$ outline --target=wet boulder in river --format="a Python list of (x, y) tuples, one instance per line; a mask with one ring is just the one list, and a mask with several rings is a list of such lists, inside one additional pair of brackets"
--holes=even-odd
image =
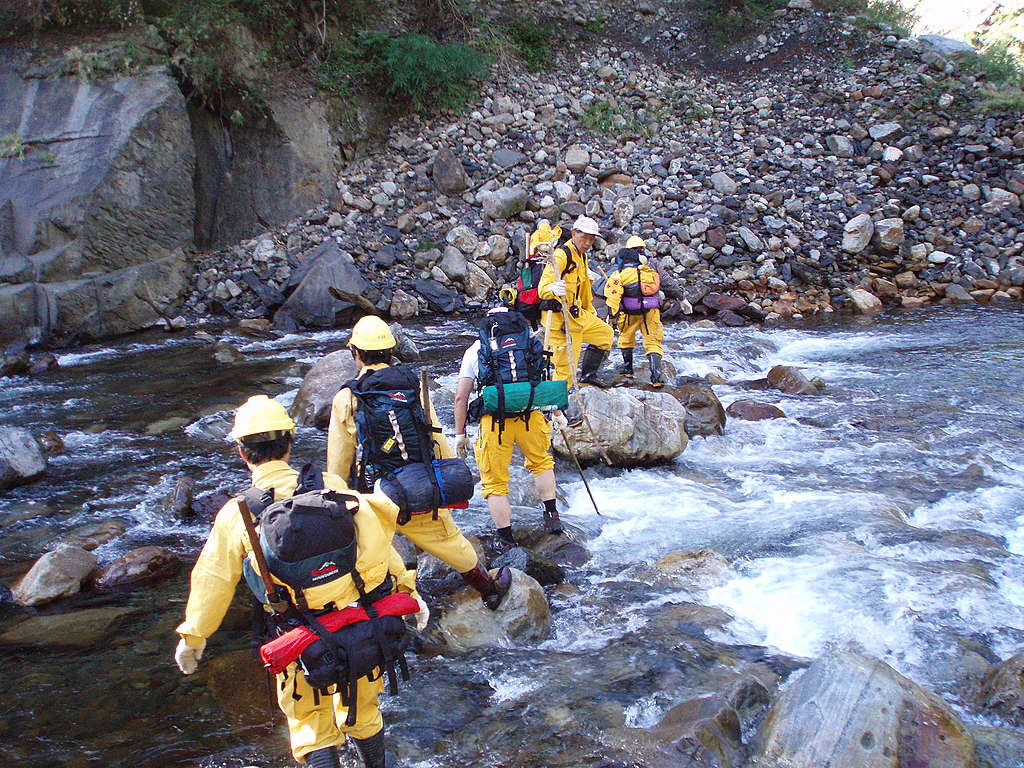
[(771, 387), (788, 394), (802, 395), (819, 393), (824, 386), (824, 382), (817, 378), (810, 380), (798, 369), (790, 366), (776, 365), (770, 369), (767, 375), (767, 379)]
[(556, 453), (568, 459), (574, 453), (581, 462), (601, 462), (603, 450), (613, 465), (623, 467), (653, 465), (670, 461), (682, 453), (689, 441), (685, 430), (686, 410), (671, 394), (622, 388), (604, 390), (593, 387), (585, 387), (580, 392), (581, 405), (589, 420), (590, 428), (585, 424), (564, 431), (569, 435), (571, 450), (562, 433), (556, 431), (551, 442)]
[(37, 648), (88, 649), (97, 647), (107, 639), (125, 619), (139, 611), (135, 608), (122, 606), (106, 606), (62, 613), (34, 616), (17, 624), (0, 635), (0, 645)]
[(817, 660), (781, 693), (760, 728), (758, 753), (750, 764), (752, 768), (818, 768), (828, 765), (864, 768), (896, 768), (900, 766), (928, 766), (932, 768), (976, 768), (975, 742), (964, 725), (945, 701), (896, 672), (883, 662), (848, 649), (833, 651)]
[(726, 422), (726, 412), (717, 396), (709, 387), (691, 384), (688, 384), (667, 389), (685, 408), (686, 414), (684, 426), (688, 437), (718, 435), (723, 434)]
[(181, 476), (176, 480), (174, 488), (161, 502), (166, 512), (177, 519), (187, 519), (194, 515), (193, 505), (195, 489), (195, 482), (191, 477)]
[(981, 691), (981, 702), (985, 707), (996, 710), (1010, 722), (1019, 726), (1024, 724), (1024, 653), (1018, 653), (995, 667), (985, 676)]
[(785, 413), (777, 406), (748, 399), (739, 399), (730, 404), (726, 410), (727, 415), (732, 418), (750, 421), (770, 420), (780, 418), (785, 418)]
[(319, 359), (305, 376), (290, 410), (291, 417), (300, 425), (326, 429), (330, 420), (331, 405), (334, 397), (345, 382), (355, 377), (357, 370), (355, 362), (349, 350), (343, 349), (331, 353)]
[(551, 628), (550, 609), (542, 588), (534, 579), (520, 571), (512, 569), (513, 581), (498, 610), (493, 612), (484, 606), (476, 589), (466, 587), (449, 596), (447, 606), (435, 611), (438, 615), (432, 631), (437, 640), (454, 650), (460, 651), (478, 647), (511, 646), (540, 641), (547, 637)]
[(39, 558), (13, 588), (15, 603), (24, 606), (37, 606), (64, 597), (75, 594), (80, 591), (82, 582), (89, 576), (96, 564), (96, 556), (80, 547), (63, 545)]
[(311, 253), (303, 257), (303, 263), (292, 274), (285, 289), (294, 288), (284, 304), (274, 316), (275, 327), (285, 328), (291, 320), (303, 327), (336, 327), (342, 320), (351, 318), (357, 308), (357, 301), (362, 298), (372, 310), (372, 301), (379, 297), (379, 293), (363, 277), (350, 254), (342, 250), (335, 240), (329, 239)]
[(116, 520), (107, 520), (96, 523), (90, 523), (75, 527), (61, 535), (57, 540), (57, 544), (78, 547), (90, 551), (124, 534), (126, 525)]
[(730, 563), (724, 556), (710, 549), (703, 549), (694, 551), (681, 551), (664, 556), (654, 564), (654, 570), (680, 584), (687, 589), (707, 589), (722, 585), (736, 575)]
[(555, 563), (522, 546), (517, 546), (510, 549), (490, 562), (491, 568), (498, 568), (506, 566), (520, 570), (532, 577), (543, 586), (547, 586), (562, 583), (565, 579), (565, 574), (563, 569)]
[(676, 754), (686, 754), (690, 765), (722, 766), (720, 768), (738, 768), (743, 765), (745, 758), (739, 716), (730, 705), (717, 696), (708, 696), (684, 701), (668, 710), (650, 734), (654, 737), (671, 744)]
[(93, 587), (100, 591), (129, 588), (158, 581), (176, 574), (180, 568), (180, 561), (176, 555), (163, 547), (155, 546), (144, 546), (130, 551), (96, 573), (92, 580)]
[(7, 427), (0, 429), (0, 491), (30, 482), (41, 476), (46, 471), (47, 465), (46, 458), (38, 442), (27, 430)]

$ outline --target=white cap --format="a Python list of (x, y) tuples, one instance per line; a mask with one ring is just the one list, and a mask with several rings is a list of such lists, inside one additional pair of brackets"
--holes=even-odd
[(600, 231), (597, 222), (590, 218), (580, 215), (572, 225), (572, 231), (577, 231), (596, 236), (600, 236)]

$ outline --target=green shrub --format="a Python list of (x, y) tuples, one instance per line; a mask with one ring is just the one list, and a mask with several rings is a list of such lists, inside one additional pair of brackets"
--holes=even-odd
[(785, 5), (785, 0), (704, 0), (701, 4), (701, 20), (714, 46), (720, 47), (747, 37), (755, 33), (774, 17), (774, 12)]
[(604, 13), (598, 12), (593, 19), (588, 20), (581, 25), (584, 29), (593, 34), (597, 35), (601, 34), (607, 19)]
[(1024, 89), (1015, 86), (995, 89), (984, 89), (979, 102), (979, 107), (984, 113), (995, 114), (1006, 112), (1024, 112)]
[(910, 36), (918, 19), (917, 13), (903, 5), (899, 0), (869, 0), (861, 14), (862, 18), (871, 25), (883, 25), (903, 36)]
[(586, 107), (579, 121), (583, 127), (596, 133), (611, 137), (632, 136), (645, 136), (649, 134), (648, 126), (631, 115), (623, 115), (616, 105), (606, 100), (593, 102)]
[(473, 82), (485, 74), (489, 63), (488, 58), (481, 52), (462, 44), (440, 44), (424, 34), (409, 33), (394, 37), (386, 37), (378, 33), (368, 33), (359, 40), (362, 62), (360, 67), (370, 87), (388, 97), (409, 105), (420, 112), (460, 108), (475, 92)]
[(980, 50), (975, 62), (976, 67), (982, 72), (989, 83), (1009, 86), (1024, 87), (1024, 56), (1019, 49), (1015, 49), (1008, 41), (999, 41), (988, 44)]
[(551, 22), (537, 22), (521, 18), (513, 21), (506, 25), (506, 35), (517, 55), (527, 69), (531, 71), (538, 71), (550, 68), (553, 56), (550, 40), (553, 26)]

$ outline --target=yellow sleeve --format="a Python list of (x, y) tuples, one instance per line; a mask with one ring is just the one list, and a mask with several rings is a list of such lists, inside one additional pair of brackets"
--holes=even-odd
[(616, 271), (609, 276), (605, 284), (605, 293), (606, 303), (611, 314), (616, 314), (619, 310), (623, 291), (620, 273)]
[(550, 262), (545, 266), (538, 284), (538, 294), (541, 299), (550, 300), (558, 298), (550, 291), (550, 285), (560, 278), (566, 267), (568, 256), (563, 248), (558, 248), (553, 251), (552, 257), (557, 271), (557, 276)]
[(179, 635), (188, 638), (206, 638), (213, 634), (220, 625), (233, 598), (236, 586), (241, 576), (243, 563), (247, 551), (244, 545), (242, 524), (237, 503), (232, 499), (218, 512), (209, 536), (191, 573), (191, 585), (184, 620), (176, 630)]
[[(439, 431), (434, 433), (434, 444), (435, 454), (437, 458), (453, 458), (455, 455), (443, 433)], [(432, 426), (437, 429), (441, 430), (441, 424), (432, 403), (430, 405), (430, 418)]]
[(391, 546), (389, 560), (389, 571), (395, 577), (397, 585), (397, 591), (405, 592), (416, 598), (420, 597), (416, 588), (416, 571), (406, 569), (404, 561), (400, 554)]
[(356, 442), (356, 427), (353, 412), (353, 396), (350, 390), (345, 387), (333, 398), (328, 434), (326, 471), (336, 475), (347, 483), (352, 482), (352, 466), (355, 454)]

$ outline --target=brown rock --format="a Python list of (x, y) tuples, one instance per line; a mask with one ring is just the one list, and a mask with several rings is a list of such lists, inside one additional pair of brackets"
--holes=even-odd
[(96, 590), (105, 591), (130, 588), (158, 581), (175, 575), (180, 568), (180, 561), (176, 555), (163, 547), (147, 546), (130, 551), (99, 571), (93, 578), (93, 586)]
[(137, 612), (137, 609), (120, 606), (108, 606), (65, 613), (31, 617), (0, 635), (0, 644), (21, 647), (92, 648), (106, 640), (127, 617)]
[(723, 434), (726, 422), (726, 415), (725, 410), (717, 396), (711, 389), (695, 384), (691, 384), (667, 390), (686, 408), (685, 427), (686, 432), (689, 437)]
[(600, 178), (599, 183), (604, 188), (609, 189), (618, 184), (629, 186), (633, 185), (633, 178), (627, 174), (618, 171), (614, 171), (604, 175)]
[(100, 546), (124, 534), (126, 525), (116, 520), (108, 520), (97, 523), (91, 523), (76, 527), (62, 534), (55, 542), (59, 545), (78, 547), (88, 551), (94, 550)]
[(813, 382), (807, 379), (798, 369), (788, 366), (776, 365), (766, 374), (770, 387), (789, 394), (817, 394), (820, 390), (823, 383)]
[(36, 439), (44, 453), (48, 456), (63, 454), (65, 450), (65, 446), (62, 438), (55, 432), (49, 430), (38, 435)]
[(1024, 726), (1024, 653), (1018, 653), (993, 668), (983, 680), (980, 694), (983, 706), (997, 711), (1017, 726)]
[(748, 399), (740, 399), (730, 404), (726, 410), (727, 415), (732, 418), (754, 421), (785, 418), (785, 413), (775, 405), (763, 403)]

